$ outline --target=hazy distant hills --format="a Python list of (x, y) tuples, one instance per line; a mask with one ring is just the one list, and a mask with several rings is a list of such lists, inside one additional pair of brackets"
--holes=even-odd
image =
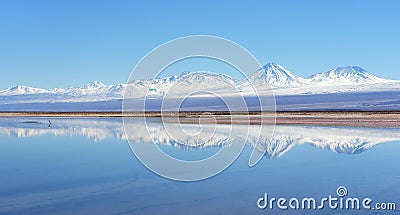
[[(205, 73), (184, 73), (177, 75), (150, 80), (135, 80), (127, 84), (106, 85), (98, 81), (94, 81), (82, 87), (58, 88), (48, 90), (44, 89), (25, 86), (14, 86), (0, 91), (0, 111), (9, 110), (26, 109), (40, 110), (43, 103), (51, 103), (54, 108), (59, 109), (65, 107), (67, 111), (73, 103), (86, 103), (86, 105), (73, 108), (86, 110), (90, 105), (90, 109), (97, 110), (96, 105), (103, 108), (117, 107), (127, 90), (126, 94), (129, 99), (143, 100), (145, 98), (160, 99), (166, 96), (170, 98), (187, 96), (188, 93), (198, 90), (212, 92), (226, 96), (241, 96), (250, 97), (254, 96), (253, 86), (257, 88), (261, 96), (271, 88), (276, 96), (278, 108), (291, 110), (292, 109), (334, 109), (338, 108), (349, 109), (398, 109), (400, 102), (400, 81), (384, 79), (374, 75), (357, 66), (338, 67), (327, 72), (316, 74), (307, 78), (296, 76), (282, 66), (275, 63), (269, 63), (248, 77), (252, 84), (246, 80), (235, 80), (229, 75)], [(202, 100), (207, 100), (209, 95), (204, 94)], [(202, 104), (213, 103), (211, 100)], [(202, 98), (201, 92), (197, 97)], [(104, 104), (108, 102), (113, 105)]]

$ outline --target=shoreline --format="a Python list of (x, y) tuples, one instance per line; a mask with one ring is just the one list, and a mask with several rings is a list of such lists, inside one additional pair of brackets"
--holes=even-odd
[[(274, 112), (268, 112), (251, 111), (247, 112), (243, 111), (230, 111), (232, 112), (224, 111), (182, 111), (178, 112), (170, 111), (145, 111), (147, 112), (139, 111), (98, 111), (0, 111), (0, 116), (55, 116), (59, 115), (72, 116), (81, 116), (81, 115), (97, 117), (100, 116), (117, 116), (122, 117), (123, 115), (132, 116), (141, 116), (145, 114), (148, 115), (160, 116), (162, 113), (166, 115), (178, 115), (178, 114), (186, 116), (193, 115), (193, 116), (200, 115), (210, 114), (218, 116), (219, 115), (256, 115), (269, 114)], [(349, 114), (363, 114), (367, 115), (380, 114), (400, 114), (400, 110), (359, 110), (302, 110), (298, 111), (276, 111), (277, 114), (307, 115), (324, 114), (324, 115), (335, 114), (341, 113), (346, 115)]]
[[(162, 112), (151, 111), (147, 112), (60, 112), (0, 112), (0, 119), (3, 117), (60, 117), (83, 118), (110, 118), (133, 117), (152, 117), (159, 118), (168, 123), (200, 123), (235, 124), (250, 124), (254, 125), (261, 124), (272, 124), (281, 125), (326, 126), (372, 127), (395, 128), (400, 127), (400, 111), (280, 111), (276, 112), (276, 119), (273, 118), (273, 112), (231, 112), (216, 112), (212, 111), (206, 112)], [(161, 116), (166, 117), (161, 119)]]

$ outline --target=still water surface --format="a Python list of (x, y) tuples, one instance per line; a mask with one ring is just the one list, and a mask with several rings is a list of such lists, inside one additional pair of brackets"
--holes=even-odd
[[(229, 168), (216, 176), (202, 181), (192, 182), (176, 182), (158, 176), (142, 165), (133, 154), (127, 139), (133, 144), (153, 144), (153, 140), (147, 138), (147, 131), (141, 120), (134, 121), (129, 125), (136, 131), (125, 137), (121, 119), (73, 119), (53, 118), (49, 129), (47, 119), (35, 118), (1, 118), (0, 126), (0, 214), (307, 214), (311, 213), (316, 214), (400, 214), (400, 210), (390, 211), (344, 210), (327, 208), (320, 210), (281, 210), (277, 208), (261, 210), (257, 207), (257, 200), (267, 192), (270, 197), (299, 198), (310, 197), (321, 198), (336, 194), (336, 189), (340, 186), (345, 186), (348, 191), (348, 196), (361, 198), (368, 197), (378, 202), (395, 202), (400, 208), (400, 129), (351, 128), (296, 126), (277, 126), (274, 137), (269, 141), (262, 143), (249, 142), (240, 156)], [(210, 141), (203, 145), (195, 147), (181, 146), (164, 135), (161, 124), (155, 120), (149, 125), (158, 146), (166, 153), (181, 159), (196, 160), (205, 158), (216, 153), (223, 147), (230, 147), (229, 144), (219, 144), (217, 135), (214, 142)], [(248, 168), (248, 160), (254, 146), (266, 149), (266, 155), (254, 168)]]

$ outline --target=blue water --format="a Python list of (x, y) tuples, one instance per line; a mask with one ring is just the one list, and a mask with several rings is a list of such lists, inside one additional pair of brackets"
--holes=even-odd
[[(119, 121), (114, 119), (101, 119), (85, 124), (85, 118), (57, 128), (57, 120), (53, 120), (56, 128), (45, 128), (41, 125), (25, 125), (21, 120), (0, 119), (3, 125), (0, 130), (0, 214), (310, 214), (400, 214), (399, 209), (390, 211), (346, 210), (325, 208), (321, 210), (281, 210), (277, 208), (261, 210), (257, 206), (257, 199), (267, 193), (272, 197), (296, 198), (311, 197), (320, 198), (336, 194), (336, 189), (340, 186), (345, 186), (348, 190), (348, 196), (361, 198), (368, 197), (378, 202), (395, 202), (399, 208), (400, 182), (400, 139), (387, 141), (366, 148), (360, 152), (348, 153), (349, 150), (335, 151), (307, 143), (295, 144), (277, 157), (267, 155), (253, 168), (248, 168), (248, 161), (253, 147), (247, 144), (241, 155), (231, 166), (221, 173), (211, 178), (195, 182), (179, 182), (166, 179), (157, 175), (142, 165), (134, 155), (127, 140), (121, 137), (120, 132), (117, 128)], [(183, 158), (201, 158), (205, 155), (211, 155), (219, 151), (218, 147), (195, 148), (188, 150), (165, 144), (159, 147), (171, 154), (178, 154)], [(370, 139), (393, 135), (398, 131), (391, 129), (380, 129), (377, 137), (369, 136)], [(312, 139), (315, 128), (309, 127), (307, 138)], [(130, 144), (152, 144), (150, 143), (136, 143)], [(361, 132), (366, 129), (359, 128)]]

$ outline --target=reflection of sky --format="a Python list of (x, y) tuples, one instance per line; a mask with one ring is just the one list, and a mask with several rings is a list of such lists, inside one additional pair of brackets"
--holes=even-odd
[[(249, 168), (247, 164), (252, 148), (247, 146), (242, 154), (234, 164), (222, 173), (213, 178), (202, 181), (186, 183), (176, 182), (161, 178), (148, 170), (134, 157), (126, 141), (115, 138), (107, 138), (98, 142), (84, 137), (65, 134), (55, 136), (48, 134), (23, 138), (17, 138), (1, 134), (0, 141), (0, 213), (14, 214), (25, 212), (30, 214), (79, 213), (117, 214), (121, 213), (136, 214), (152, 214), (161, 212), (165, 214), (185, 213), (183, 214), (248, 213), (265, 214), (266, 211), (257, 211), (255, 201), (266, 192), (275, 197), (293, 197), (334, 195), (338, 186), (343, 185), (347, 187), (350, 195), (363, 197), (368, 196), (380, 201), (396, 200), (400, 192), (399, 179), (400, 173), (397, 166), (399, 162), (399, 141), (380, 144), (361, 154), (353, 155), (332, 153), (331, 151), (317, 148), (309, 144), (301, 144), (294, 147), (279, 159), (263, 159), (255, 168)], [(169, 147), (169, 150), (179, 151), (187, 156), (196, 153), (200, 150), (183, 150), (179, 148)], [(298, 214), (300, 211), (287, 211), (283, 214)], [(364, 210), (357, 214), (367, 214)], [(326, 214), (333, 214), (329, 209)]]

